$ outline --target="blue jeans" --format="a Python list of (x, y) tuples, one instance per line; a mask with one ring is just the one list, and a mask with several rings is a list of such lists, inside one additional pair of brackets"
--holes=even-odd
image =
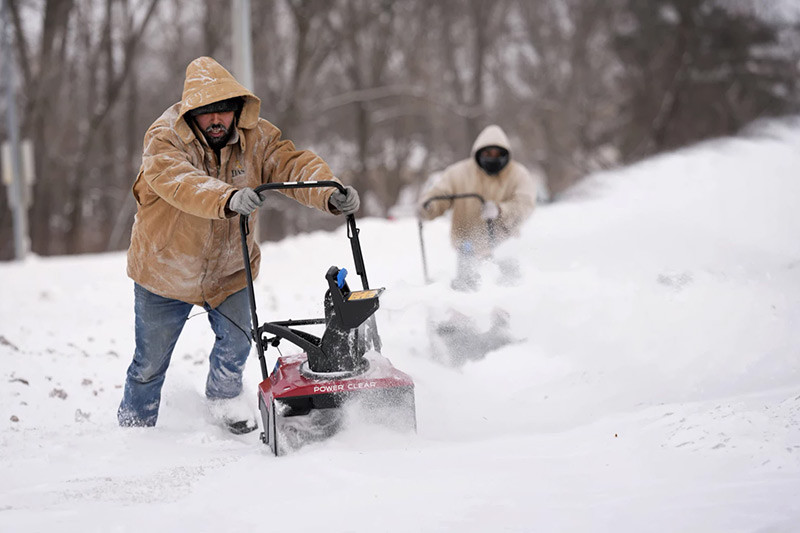
[[(128, 369), (122, 400), (118, 410), (118, 421), (121, 426), (154, 426), (157, 420), (163, 383), (175, 345), (193, 306), (188, 303), (160, 296), (146, 290), (138, 284), (134, 284), (135, 302), (135, 332), (136, 346), (133, 360)], [(251, 319), (247, 291), (243, 289), (232, 295), (214, 309), (204, 305), (212, 329), (217, 337), (209, 358), (209, 369), (205, 394), (210, 399), (228, 399), (238, 396), (242, 390), (242, 375), (250, 347)]]

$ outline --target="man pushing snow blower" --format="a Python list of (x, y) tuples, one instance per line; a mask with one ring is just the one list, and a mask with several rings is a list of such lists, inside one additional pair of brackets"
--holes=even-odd
[[(327, 163), (310, 151), (296, 149), (291, 141), (281, 139), (281, 131), (259, 115), (261, 101), (212, 58), (202, 56), (188, 64), (181, 101), (168, 108), (145, 133), (142, 165), (132, 189), (138, 207), (128, 252), (127, 272), (134, 282), (136, 347), (126, 378), (118, 419), (120, 426), (155, 426), (158, 415), (162, 388), (173, 349), (194, 304), (204, 308), (217, 339), (211, 351), (205, 392), (212, 414), (234, 433), (246, 433), (258, 427), (242, 394), (242, 374), (250, 349), (250, 314), (245, 267), (242, 262), (238, 214), (255, 218), (264, 198), (253, 189), (269, 182), (337, 181)], [(283, 188), (281, 192), (305, 205), (333, 214), (351, 214), (360, 208), (357, 191), (349, 186), (341, 188)], [(257, 274), (261, 254), (252, 234), (247, 235), (251, 271)]]
[[(500, 126), (490, 125), (480, 133), (473, 144), (471, 156), (448, 167), (437, 181), (425, 193), (418, 203), (419, 226), (423, 265), (426, 281), (428, 276), (421, 221), (436, 218), (452, 208), (451, 241), (457, 252), (457, 274), (450, 284), (456, 291), (477, 291), (480, 283), (479, 265), (488, 259), (496, 262), (500, 269), (500, 284), (516, 284), (520, 275), (516, 258), (496, 259), (493, 255), (494, 247), (503, 240), (518, 233), (520, 225), (532, 214), (536, 199), (536, 187), (528, 170), (521, 164), (511, 159), (510, 142)], [(478, 316), (492, 307), (487, 302), (476, 305), (464, 306), (463, 301), (456, 307), (439, 304), (428, 309), (427, 325), (433, 358), (453, 366), (459, 366), (482, 358), (488, 353), (516, 340), (510, 329), (510, 314), (500, 307), (492, 308), (487, 323), (482, 326)]]
[[(480, 261), (491, 257), (493, 246), (512, 235), (518, 234), (519, 227), (532, 213), (536, 200), (536, 186), (527, 168), (511, 158), (510, 143), (504, 131), (498, 125), (489, 125), (479, 134), (472, 147), (471, 157), (460, 161), (446, 168), (439, 180), (428, 189), (418, 203), (418, 217), (422, 220), (431, 220), (443, 214), (452, 207), (451, 241), (458, 253), (458, 271), (451, 285), (458, 290), (476, 290), (480, 281), (477, 265)], [(519, 269), (515, 259), (499, 262), (502, 282), (511, 283), (519, 276)]]

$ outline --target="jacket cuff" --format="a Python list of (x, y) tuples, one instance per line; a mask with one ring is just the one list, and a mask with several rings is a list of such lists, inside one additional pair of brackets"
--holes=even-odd
[(229, 205), (232, 197), (237, 191), (237, 189), (230, 189), (232, 190), (228, 193), (222, 206), (221, 214), (220, 219), (227, 219), (235, 217), (237, 213), (229, 208)]
[(341, 214), (341, 212), (333, 206), (330, 202), (330, 198), (335, 191), (335, 188), (331, 188), (330, 191), (325, 193), (325, 208), (328, 213), (335, 215)]

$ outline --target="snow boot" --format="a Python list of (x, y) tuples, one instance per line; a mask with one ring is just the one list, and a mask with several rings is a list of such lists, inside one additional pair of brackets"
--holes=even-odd
[(258, 425), (255, 415), (249, 403), (243, 394), (230, 399), (209, 399), (208, 407), (213, 420), (227, 429), (232, 433), (237, 435), (249, 433), (257, 429)]

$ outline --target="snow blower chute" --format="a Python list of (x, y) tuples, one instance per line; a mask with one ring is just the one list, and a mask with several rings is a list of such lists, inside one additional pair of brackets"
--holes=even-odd
[[(346, 280), (347, 270), (331, 266), (324, 275), (327, 286), (324, 298), (324, 318), (269, 322), (259, 325), (256, 309), (255, 294), (246, 237), (249, 231), (248, 216), (240, 216), (240, 230), (252, 319), (252, 337), (256, 344), (263, 380), (259, 385), (258, 403), (263, 425), (262, 440), (277, 455), (282, 455), (308, 442), (321, 440), (336, 433), (344, 421), (343, 407), (353, 406), (353, 411), (369, 419), (401, 430), (416, 429), (414, 385), (410, 376), (396, 369), (380, 352), (381, 344), (374, 318), (383, 288), (370, 290), (364, 265), (355, 219), (352, 214), (346, 216), (347, 232), (351, 245), (356, 272), (361, 278), (363, 290), (351, 290)], [(307, 181), (263, 184), (255, 189), (257, 193), (267, 190), (324, 187), (335, 187), (344, 193), (344, 187), (336, 181)], [(304, 351), (295, 355), (278, 357), (272, 372), (268, 372), (265, 355), (268, 346), (278, 346), (281, 340), (286, 340)], [(326, 329), (321, 337), (296, 328), (324, 324)]]

